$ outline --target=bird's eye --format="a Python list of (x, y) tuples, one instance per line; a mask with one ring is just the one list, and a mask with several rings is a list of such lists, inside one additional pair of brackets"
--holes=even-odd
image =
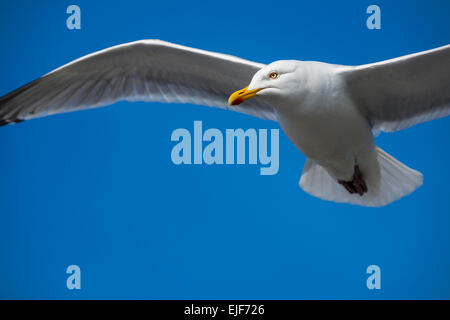
[(269, 76), (271, 79), (275, 79), (279, 77), (277, 76), (279, 76), (277, 72), (271, 72), (269, 75)]

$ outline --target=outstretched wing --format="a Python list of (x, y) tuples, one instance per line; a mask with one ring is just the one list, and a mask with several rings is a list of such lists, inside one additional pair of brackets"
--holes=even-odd
[(348, 68), (343, 73), (350, 94), (375, 129), (390, 132), (405, 129), (416, 124), (450, 115), (450, 44), (439, 48), (402, 57), (377, 63)]
[[(40, 78), (0, 98), (0, 125), (6, 124), (49, 115), (109, 105), (120, 100), (189, 103), (223, 108), (227, 108), (227, 99), (230, 94), (248, 84), (255, 73), (265, 65), (227, 55), (190, 48), (158, 40), (144, 40), (116, 46), (85, 56), (59, 68)], [(265, 119), (277, 120), (272, 105), (258, 99), (253, 99), (240, 106), (229, 109)]]

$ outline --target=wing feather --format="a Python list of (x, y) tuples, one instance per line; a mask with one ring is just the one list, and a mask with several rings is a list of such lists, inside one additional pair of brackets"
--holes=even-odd
[[(105, 106), (121, 100), (176, 103), (190, 103), (222, 108), (227, 108), (227, 97), (233, 92), (247, 85), (258, 70), (265, 65), (227, 55), (190, 48), (158, 40), (143, 40), (116, 46), (85, 56), (59, 68), (28, 84), (23, 86), (0, 98), (0, 125), (12, 123), (53, 114)], [(232, 110), (265, 119), (277, 120), (273, 107), (268, 103), (258, 99), (252, 99), (241, 106), (233, 107)]]
[(374, 129), (389, 132), (405, 129), (419, 123), (444, 117), (450, 115), (450, 44), (439, 48), (402, 57), (377, 63), (348, 68), (343, 73), (350, 94), (363, 113), (367, 116)]

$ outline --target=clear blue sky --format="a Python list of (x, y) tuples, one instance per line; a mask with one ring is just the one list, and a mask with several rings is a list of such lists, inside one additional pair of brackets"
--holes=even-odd
[[(170, 159), (172, 131), (179, 127), (191, 129), (195, 120), (202, 120), (204, 128), (278, 128), (278, 124), (230, 112), (196, 106), (137, 103), (118, 103), (112, 107), (49, 117), (0, 128), (0, 298), (56, 298), (245, 299), (354, 298), (362, 299), (397, 298), (450, 298), (450, 253), (449, 148), (450, 118), (419, 125), (405, 131), (379, 136), (377, 144), (402, 162), (424, 173), (424, 185), (412, 195), (384, 208), (374, 209), (325, 202), (305, 194), (297, 185), (305, 158), (280, 132), (280, 170), (276, 176), (259, 176), (259, 166), (175, 166)], [(264, 63), (282, 59), (316, 60), (342, 64), (364, 64), (437, 47), (450, 43), (449, 2), (445, 1), (207, 1), (26, 1), (0, 2), (0, 58), (1, 64), (0, 96), (80, 56), (117, 44), (141, 39), (156, 38), (194, 47), (231, 54)], [(82, 11), (82, 30), (70, 31), (65, 27), (66, 9), (69, 4), (78, 4)], [(82, 272), (82, 290), (70, 292), (66, 287), (66, 267), (72, 264), (80, 265)], [(371, 4), (380, 5), (382, 14), (382, 29), (371, 31), (366, 28), (366, 8)], [(366, 267), (372, 264), (381, 266), (381, 291), (369, 291), (366, 287)]]

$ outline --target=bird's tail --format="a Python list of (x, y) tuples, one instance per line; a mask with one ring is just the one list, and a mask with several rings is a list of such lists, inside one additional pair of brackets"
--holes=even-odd
[(326, 170), (311, 159), (307, 159), (303, 171), (299, 184), (302, 189), (306, 192), (321, 199), (338, 202), (355, 204), (363, 206), (378, 207), (386, 205), (411, 193), (423, 184), (423, 175), (419, 172), (408, 167), (397, 160), (379, 148), (376, 148), (377, 157), (380, 173), (379, 178), (373, 178), (367, 177), (368, 192), (361, 196), (357, 194), (351, 194), (333, 178), (329, 174)]

